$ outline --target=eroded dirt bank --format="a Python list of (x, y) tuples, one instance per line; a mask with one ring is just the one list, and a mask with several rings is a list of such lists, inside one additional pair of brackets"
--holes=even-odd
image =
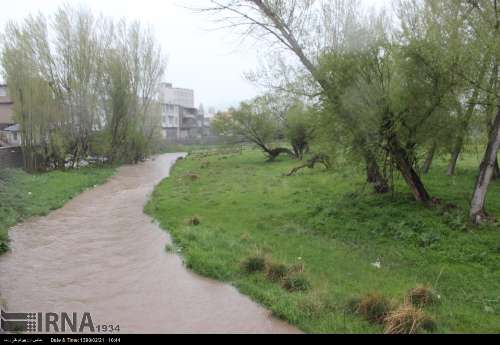
[(90, 312), (95, 324), (120, 324), (121, 333), (295, 333), (295, 329), (286, 324), (271, 317), (269, 312), (239, 293), (233, 287), (196, 276), (183, 266), (180, 258), (165, 251), (164, 246), (171, 239), (143, 211), (143, 207), (155, 185), (168, 175), (170, 168), (181, 154), (167, 154), (140, 165), (123, 167), (110, 182), (87, 192), (74, 199), (63, 208), (43, 218), (36, 218), (10, 229), (12, 251), (0, 258), (0, 290), (10, 312)]

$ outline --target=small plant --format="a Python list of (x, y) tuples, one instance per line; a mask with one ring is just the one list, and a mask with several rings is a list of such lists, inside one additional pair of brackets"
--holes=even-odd
[(282, 264), (271, 264), (268, 269), (267, 274), (267, 276), (270, 281), (277, 282), (284, 280), (289, 273), (289, 269), (286, 265)]
[(300, 274), (305, 272), (305, 267), (304, 263), (299, 263), (290, 267), (289, 272), (291, 273)]
[(266, 258), (260, 255), (255, 255), (257, 256), (252, 256), (243, 261), (242, 266), (244, 271), (249, 274), (254, 273), (260, 272), (264, 272), (266, 269)]
[(372, 293), (365, 296), (366, 297), (361, 298), (357, 307), (356, 312), (369, 322), (381, 324), (383, 323), (390, 310), (390, 301), (382, 295), (376, 293)]
[(439, 299), (439, 297), (432, 288), (425, 286), (421, 285), (409, 291), (406, 297), (408, 303), (420, 308), (437, 303)]
[(165, 247), (166, 252), (169, 253), (175, 253), (176, 250), (174, 245), (170, 244), (167, 244)]
[(188, 225), (193, 226), (197, 226), (201, 224), (201, 223), (200, 219), (196, 216), (191, 217), (188, 221)]
[(385, 327), (384, 334), (415, 334), (423, 332), (421, 331), (431, 332), (435, 332), (437, 328), (436, 322), (426, 315), (424, 311), (409, 304), (404, 304), (389, 314), (385, 319)]
[(345, 307), (345, 312), (353, 314), (358, 314), (361, 302), (361, 298), (356, 298), (351, 298), (347, 303)]
[(0, 255), (7, 252), (9, 249), (9, 248), (8, 244), (4, 242), (0, 242)]
[(186, 178), (193, 182), (198, 180), (200, 178), (198, 174), (192, 173), (188, 173), (186, 176)]
[(300, 275), (296, 275), (294, 276), (286, 277), (283, 282), (283, 288), (290, 292), (304, 292), (308, 291), (311, 287), (311, 284), (304, 276)]

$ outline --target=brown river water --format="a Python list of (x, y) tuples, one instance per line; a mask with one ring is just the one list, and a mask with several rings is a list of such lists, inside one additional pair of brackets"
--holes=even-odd
[(197, 276), (183, 266), (181, 258), (165, 251), (165, 246), (170, 240), (168, 234), (143, 213), (143, 207), (155, 185), (168, 175), (171, 167), (182, 154), (168, 154), (135, 166), (122, 167), (107, 184), (91, 189), (72, 200), (61, 209), (53, 212), (45, 217), (32, 219), (11, 229), (11, 251), (0, 258), (0, 292), (9, 312), (79, 312), (90, 312), (94, 325), (105, 324), (119, 325), (122, 333), (297, 333), (296, 329), (272, 317), (269, 312), (241, 294), (231, 286)]

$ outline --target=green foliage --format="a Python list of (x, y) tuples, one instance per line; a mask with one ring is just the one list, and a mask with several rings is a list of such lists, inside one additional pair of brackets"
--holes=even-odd
[(276, 135), (278, 127), (277, 119), (267, 107), (265, 98), (257, 98), (250, 102), (242, 102), (238, 109), (232, 108), (226, 113), (218, 113), (213, 121), (213, 127), (218, 133), (222, 135), (243, 137), (248, 140), (260, 146), (266, 146), (276, 139)]
[(302, 159), (304, 155), (309, 148), (310, 144), (313, 140), (314, 126), (313, 118), (311, 114), (311, 110), (306, 108), (303, 104), (297, 103), (290, 108), (286, 113), (285, 126), (285, 137), (290, 143), (293, 149), (295, 155), (298, 159)]

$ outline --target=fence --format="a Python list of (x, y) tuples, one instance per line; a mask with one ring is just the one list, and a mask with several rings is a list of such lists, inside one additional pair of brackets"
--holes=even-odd
[(10, 148), (0, 148), (0, 169), (9, 168), (22, 168), (24, 164), (23, 161), (23, 155), (21, 147), (12, 147)]
[(239, 143), (243, 140), (239, 139), (217, 136), (204, 136), (206, 137), (197, 138), (175, 139), (167, 139), (166, 142), (169, 145), (188, 145), (186, 146), (193, 145), (225, 145)]

